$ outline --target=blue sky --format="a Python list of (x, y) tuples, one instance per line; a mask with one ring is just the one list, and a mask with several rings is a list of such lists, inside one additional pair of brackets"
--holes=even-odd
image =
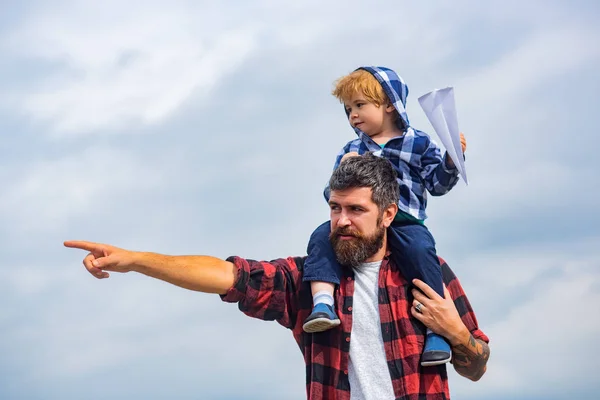
[(389, 2), (307, 1), (291, 4), (275, 1), (173, 2), (108, 0), (99, 5), (84, 1), (8, 2), (0, 13), (0, 300), (0, 399), (238, 399), (305, 399), (303, 361), (290, 333), (275, 324), (250, 319), (212, 295), (193, 293), (137, 274), (116, 275), (98, 282), (82, 268), (83, 253), (62, 248), (63, 239), (81, 239), (105, 242), (132, 249), (178, 254), (238, 255), (261, 259), (303, 254), (311, 230), (329, 216), (321, 194), (338, 151), (354, 135), (337, 100), (330, 95), (333, 81), (361, 65), (383, 65), (395, 69), (409, 85), (408, 114), (414, 127), (435, 135), (416, 99), (436, 87), (455, 86), (460, 128), (468, 139), (467, 164), (470, 186), (461, 183), (447, 196), (430, 199), (427, 223), (437, 241), (438, 251), (457, 273), (475, 309), (482, 329), (490, 336), (492, 353), (487, 375), (477, 384), (450, 373), (451, 394), (458, 399), (585, 399), (597, 397), (600, 324), (600, 215), (596, 120), (600, 87), (599, 7), (595, 2), (523, 1)]

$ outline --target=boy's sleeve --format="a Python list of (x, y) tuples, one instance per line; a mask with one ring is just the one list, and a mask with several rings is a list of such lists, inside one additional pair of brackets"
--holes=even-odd
[(237, 280), (225, 295), (220, 295), (223, 302), (238, 303), (239, 310), (251, 317), (270, 321), (275, 320), (284, 327), (292, 329), (296, 322), (299, 305), (299, 296), (302, 283), (302, 277), (297, 264), (302, 262), (300, 258), (279, 259), (271, 261), (259, 261), (249, 260), (234, 256), (227, 259), (237, 267)]
[[(358, 147), (353, 145), (354, 141), (347, 143), (341, 150), (336, 157), (335, 163), (334, 164), (333, 171), (335, 171), (339, 166), (344, 155), (352, 151), (357, 151), (358, 153)], [(323, 193), (326, 201), (329, 201), (330, 194), (329, 181), (328, 181), (325, 188)]]
[(444, 260), (440, 258), (440, 263), (442, 271), (443, 280), (454, 302), (458, 312), (463, 322), (475, 339), (480, 339), (489, 344), (489, 338), (484, 332), (480, 330), (475, 314), (469, 301), (458, 279)]
[(440, 149), (431, 139), (427, 138), (426, 148), (421, 157), (421, 176), (429, 193), (434, 196), (440, 196), (446, 194), (455, 186), (459, 179), (459, 173), (457, 168), (446, 168), (446, 161), (447, 153), (442, 158)]

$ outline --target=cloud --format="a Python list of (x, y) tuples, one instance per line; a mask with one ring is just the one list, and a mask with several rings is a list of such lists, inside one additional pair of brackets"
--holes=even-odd
[[(588, 101), (580, 95), (580, 86), (570, 78), (583, 73), (599, 59), (600, 53), (591, 43), (600, 32), (586, 23), (578, 25), (565, 23), (554, 30), (538, 23), (521, 35), (518, 42), (491, 62), (464, 74), (456, 84), (459, 120), (468, 140), (467, 167), (471, 184), (467, 188), (461, 181), (450, 194), (439, 199), (431, 198), (428, 207), (431, 225), (441, 246), (458, 246), (463, 251), (469, 251), (470, 246), (498, 246), (507, 241), (522, 240), (535, 242), (560, 235), (586, 235), (588, 221), (597, 221), (592, 199), (599, 193), (600, 186), (586, 183), (594, 181), (593, 150), (597, 137), (573, 129), (573, 121), (579, 118)], [(418, 126), (429, 126), (418, 112), (413, 119)], [(573, 215), (587, 215), (584, 222), (574, 222)], [(557, 229), (547, 229), (549, 214)], [(456, 236), (457, 228), (462, 225), (462, 235)], [(564, 49), (559, 57), (556, 53), (557, 48)]]
[[(7, 47), (14, 56), (60, 65), (53, 74), (41, 80), (38, 85), (16, 96), (17, 103), (40, 123), (50, 122), (55, 135), (75, 135), (122, 127), (153, 124), (164, 120), (175, 112), (193, 93), (200, 92), (202, 99), (210, 95), (212, 90), (252, 52), (256, 41), (256, 29), (248, 22), (213, 35), (206, 17), (197, 20), (178, 5), (165, 9), (153, 4), (144, 5), (118, 2), (110, 2), (95, 5), (78, 3), (43, 9), (28, 18), (9, 37)], [(112, 8), (118, 6), (120, 13), (115, 13)]]
[[(16, 65), (35, 63), (44, 71), (24, 78), (17, 73), (15, 79), (24, 83), (1, 96), (4, 107), (17, 110), (40, 126), (49, 126), (54, 137), (107, 133), (115, 130), (120, 132), (145, 126), (152, 126), (166, 121), (191, 99), (208, 101), (230, 75), (242, 69), (249, 58), (261, 51), (279, 50), (278, 62), (287, 62), (280, 56), (290, 49), (301, 54), (314, 46), (320, 44), (343, 43), (348, 27), (339, 17), (339, 5), (312, 1), (289, 7), (270, 1), (257, 2), (250, 6), (236, 3), (236, 7), (225, 12), (219, 7), (208, 5), (191, 5), (184, 2), (174, 2), (166, 9), (158, 2), (105, 2), (95, 5), (79, 1), (69, 1), (50, 7), (39, 5), (0, 41), (0, 50), (9, 55)], [(451, 52), (452, 46), (437, 47), (438, 41), (446, 35), (449, 28), (449, 23), (438, 23), (421, 34), (419, 42), (415, 43), (407, 36), (397, 36), (397, 45), (403, 48), (405, 53), (421, 58), (421, 65), (433, 63)], [(370, 17), (381, 19), (384, 26), (383, 35), (395, 32), (393, 15), (382, 15), (369, 4), (351, 10), (350, 18), (356, 20), (356, 29), (376, 35)], [(407, 30), (418, 31), (419, 21), (406, 20), (404, 24)], [(442, 12), (430, 7), (424, 14), (423, 19)], [(356, 55), (357, 66), (373, 56)], [(247, 18), (248, 13), (261, 14), (263, 19)], [(377, 45), (369, 51), (383, 52)], [(410, 14), (411, 9), (407, 4), (405, 11)], [(320, 13), (313, 13), (317, 5)]]
[[(28, 381), (45, 386), (45, 398), (95, 398), (120, 397), (130, 391), (145, 398), (164, 397), (165, 382), (178, 387), (174, 392), (182, 395), (202, 393), (217, 396), (229, 395), (235, 397), (245, 390), (258, 396), (266, 385), (271, 386), (270, 399), (292, 392), (302, 399), (304, 391), (303, 362), (289, 332), (277, 326), (243, 316), (234, 305), (225, 305), (214, 295), (204, 295), (179, 289), (164, 283), (129, 275), (114, 274), (108, 281), (99, 282), (85, 274), (73, 274), (74, 266), (45, 265), (42, 269), (28, 268), (27, 273), (38, 272), (49, 283), (36, 292), (12, 284), (22, 280), (23, 272), (3, 271), (0, 286), (2, 295), (13, 294), (14, 311), (0, 319), (4, 341), (0, 346), (4, 356), (0, 371), (5, 363), (11, 365), (14, 378), (8, 382), (6, 373), (0, 379), (0, 393), (9, 397), (34, 394), (38, 390), (35, 385), (25, 391), (24, 386)], [(98, 380), (112, 382), (90, 391), (90, 384)], [(222, 385), (230, 376), (235, 376), (236, 385)], [(270, 371), (261, 377), (254, 376), (255, 371)], [(141, 380), (146, 382), (144, 389), (134, 388)], [(43, 313), (35, 313), (43, 303)], [(28, 350), (14, 353), (13, 348)], [(162, 383), (152, 377), (162, 376)]]
[(5, 189), (0, 196), (0, 216), (4, 223), (3, 231), (15, 235), (55, 231), (70, 219), (87, 213), (102, 212), (106, 210), (106, 202), (117, 202), (119, 193), (141, 192), (159, 186), (162, 181), (162, 173), (157, 169), (148, 165), (137, 156), (123, 150), (104, 146), (86, 149), (80, 153), (67, 155), (61, 158), (51, 158), (35, 161), (28, 165), (20, 165), (17, 171), (2, 170), (2, 179), (5, 183)]
[[(361, 64), (387, 65), (398, 70), (410, 85), (409, 113), (415, 126), (431, 133), (416, 100), (418, 95), (441, 85), (455, 85), (461, 125), (467, 131), (470, 187), (461, 184), (447, 196), (430, 200), (428, 223), (440, 250), (460, 278), (476, 310), (482, 328), (493, 339), (489, 373), (477, 384), (453, 375), (450, 382), (453, 398), (536, 397), (558, 399), (595, 390), (594, 361), (584, 358), (582, 346), (599, 333), (596, 319), (583, 316), (588, 306), (598, 308), (596, 167), (593, 113), (598, 34), (588, 9), (543, 2), (491, 4), (465, 1), (446, 6), (438, 4), (306, 1), (292, 4), (273, 1), (215, 3), (103, 2), (70, 1), (27, 8), (0, 31), (0, 80), (6, 88), (0, 95), (6, 118), (0, 118), (0, 132), (10, 132), (0, 145), (2, 191), (0, 195), (0, 302), (0, 329), (5, 340), (0, 345), (0, 397), (62, 398), (198, 398), (304, 398), (304, 365), (289, 332), (277, 326), (248, 319), (213, 296), (193, 293), (137, 275), (114, 275), (107, 281), (96, 281), (80, 266), (83, 253), (61, 248), (62, 239), (104, 240), (128, 248), (179, 254), (199, 253), (267, 258), (303, 254), (309, 233), (328, 215), (321, 193), (337, 152), (353, 135), (338, 103), (328, 94), (334, 79)], [(576, 132), (563, 130), (574, 118), (582, 128)], [(555, 326), (552, 316), (560, 314), (565, 325)], [(572, 301), (586, 305), (571, 313)]]
[[(600, 52), (592, 43), (599, 32), (586, 26), (576, 26), (563, 25), (555, 29), (535, 31), (530, 34), (520, 43), (491, 66), (486, 65), (479, 72), (470, 75), (457, 84), (467, 95), (461, 95), (461, 107), (469, 111), (477, 108), (479, 120), (497, 121), (516, 108), (529, 105), (535, 108), (540, 107), (540, 98), (534, 93), (547, 92), (542, 86), (550, 87), (564, 75), (575, 73), (598, 59)], [(552, 93), (560, 98), (561, 93)], [(559, 56), (556, 49), (562, 49)]]
[[(490, 337), (491, 354), (488, 372), (482, 381), (476, 386), (461, 382), (458, 390), (463, 390), (473, 399), (492, 393), (506, 397), (534, 398), (546, 396), (556, 398), (569, 393), (578, 393), (588, 387), (592, 372), (600, 367), (600, 363), (594, 357), (586, 357), (591, 344), (600, 333), (600, 319), (596, 318), (594, 313), (600, 306), (600, 277), (597, 272), (600, 255), (594, 245), (598, 238), (580, 243), (559, 243), (553, 246), (517, 247), (470, 258), (460, 266), (475, 272), (465, 280), (469, 286), (471, 299), (477, 311), (486, 310), (478, 314), (486, 332)], [(549, 394), (545, 385), (530, 382), (554, 382), (555, 395)]]

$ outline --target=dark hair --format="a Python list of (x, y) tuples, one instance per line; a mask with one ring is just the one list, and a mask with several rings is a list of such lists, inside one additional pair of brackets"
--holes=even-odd
[(378, 207), (381, 212), (391, 204), (397, 204), (399, 200), (399, 186), (397, 182), (397, 174), (389, 160), (376, 156), (371, 153), (367, 153), (362, 156), (351, 157), (343, 161), (333, 173), (329, 181), (330, 190), (345, 190), (351, 188), (356, 188), (367, 187), (372, 189), (372, 200)]

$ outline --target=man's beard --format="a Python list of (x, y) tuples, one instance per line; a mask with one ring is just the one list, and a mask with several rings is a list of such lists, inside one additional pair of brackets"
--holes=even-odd
[[(338, 228), (331, 232), (330, 237), (330, 241), (337, 259), (341, 265), (355, 267), (363, 263), (369, 258), (382, 248), (386, 228), (380, 225), (379, 220), (374, 235), (366, 236), (354, 231), (348, 227)], [(345, 235), (352, 236), (355, 238), (344, 240), (340, 239), (339, 235)]]

